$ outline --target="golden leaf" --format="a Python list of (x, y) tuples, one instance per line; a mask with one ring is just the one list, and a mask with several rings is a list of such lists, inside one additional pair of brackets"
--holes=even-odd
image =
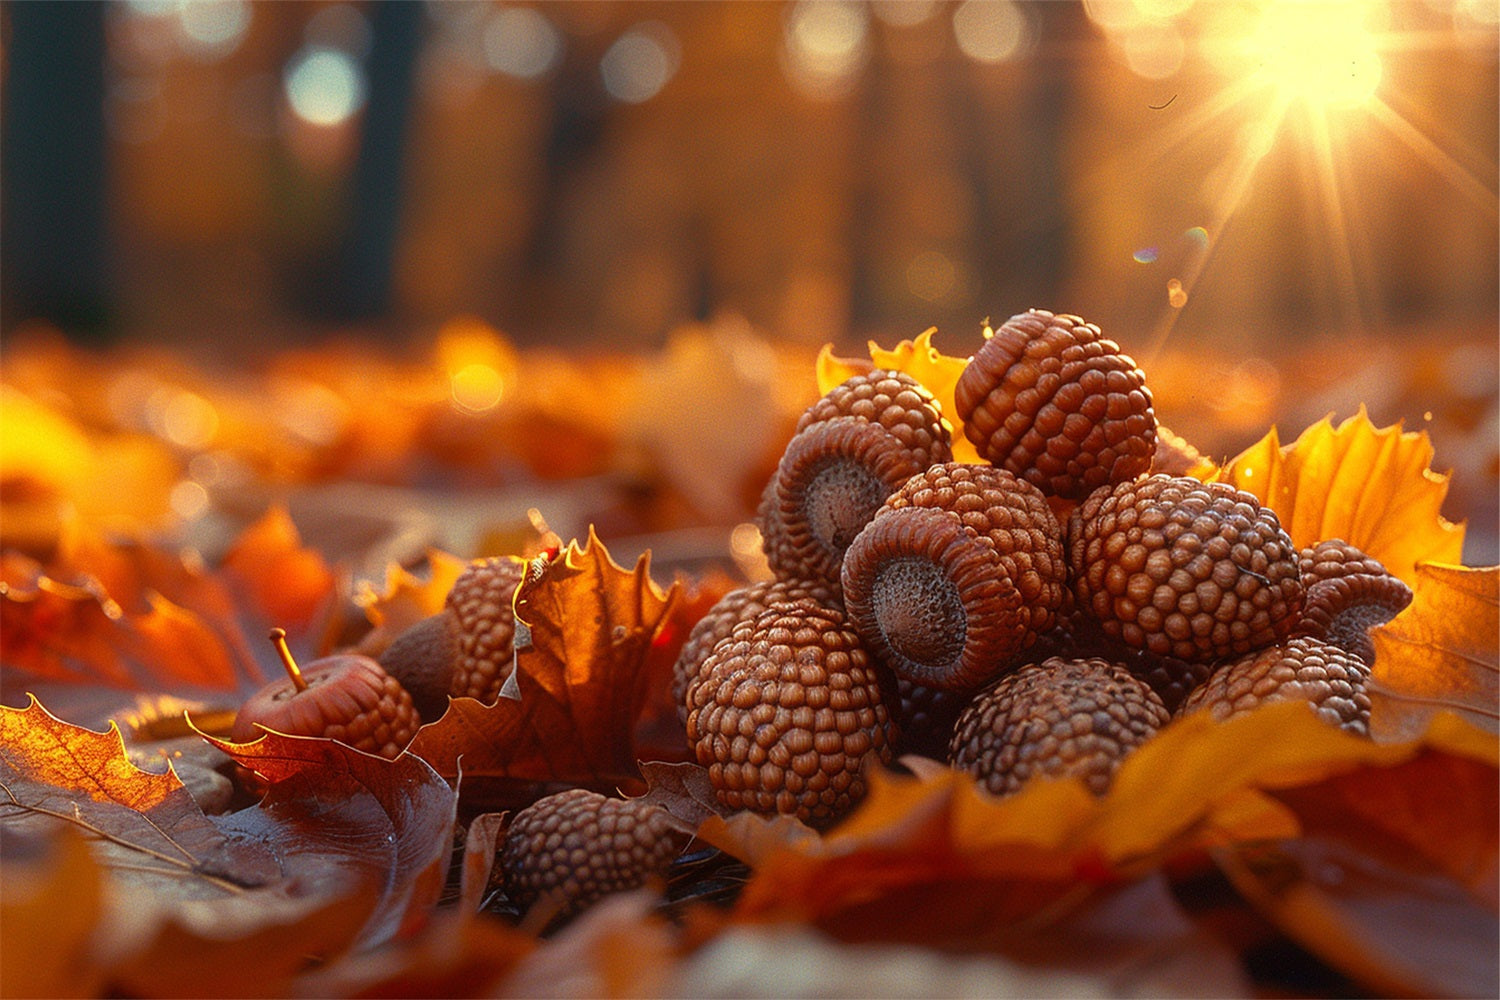
[(1386, 742), (1408, 739), (1425, 727), (1435, 711), (1456, 711), (1475, 724), (1495, 733), (1500, 726), (1500, 570), (1496, 567), (1473, 568), (1425, 563), (1417, 567), (1417, 583), (1412, 604), (1394, 619), (1372, 630), (1376, 656), (1369, 687), (1372, 705), (1370, 723), (1371, 737)]
[(385, 647), (406, 629), (443, 610), (447, 595), (456, 581), (470, 565), (468, 561), (440, 550), (428, 550), (426, 560), (428, 571), (425, 579), (420, 578), (398, 564), (392, 564), (387, 569), (383, 589), (378, 591), (368, 582), (363, 583), (353, 598), (375, 628), (360, 641), (360, 650), (369, 655), (378, 656)]
[(1328, 417), (1307, 429), (1291, 445), (1281, 446), (1275, 429), (1223, 467), (1218, 478), (1250, 493), (1274, 510), (1295, 544), (1305, 548), (1325, 539), (1342, 538), (1383, 563), (1390, 572), (1414, 587), (1418, 584), (1416, 565), (1423, 561), (1460, 563), (1464, 526), (1446, 521), (1439, 512), (1448, 491), (1449, 477), (1430, 471), (1433, 449), (1425, 432), (1403, 432), (1399, 424), (1377, 429), (1362, 408), (1335, 428)]

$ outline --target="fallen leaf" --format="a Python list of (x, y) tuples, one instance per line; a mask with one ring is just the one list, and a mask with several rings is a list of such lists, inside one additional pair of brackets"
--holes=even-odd
[(355, 601), (364, 611), (373, 628), (360, 643), (360, 649), (375, 657), (398, 635), (414, 624), (443, 610), (446, 598), (454, 583), (469, 565), (468, 561), (440, 550), (428, 550), (425, 562), (427, 569), (424, 577), (419, 577), (400, 565), (391, 565), (387, 569), (383, 588), (378, 591), (366, 582), (354, 595)]
[(724, 815), (726, 811), (719, 803), (706, 769), (697, 764), (689, 762), (670, 763), (653, 761), (640, 764), (640, 770), (648, 788), (641, 799), (662, 807), (676, 819), (683, 830), (691, 835), (710, 817)]
[(459, 911), (464, 914), (473, 914), (479, 910), (492, 876), (501, 838), (507, 826), (509, 813), (483, 813), (470, 821), (466, 833), (459, 894)]
[(1362, 985), (1369, 995), (1483, 997), (1500, 995), (1500, 966), (1495, 945), (1500, 928), (1493, 906), (1484, 903), (1431, 865), (1398, 866), (1321, 835), (1295, 840), (1224, 848), (1214, 855), (1237, 889), (1300, 944)]
[(603, 544), (591, 531), (586, 545), (570, 542), (539, 578), (522, 584), (516, 599), (517, 617), (529, 626), (530, 644), (525, 644), (518, 628), (515, 678), (520, 698), (503, 696), (490, 706), (468, 698), (453, 699), (444, 717), (420, 730), (410, 749), (448, 777), (463, 773), (465, 802), (475, 807), (515, 805), (537, 781), (586, 785), (607, 790), (640, 783), (633, 734), (651, 684), (649, 666), (652, 643), (669, 612), (677, 588), (664, 592), (649, 577), (649, 552), (628, 572), (613, 562)]
[(1430, 471), (1433, 449), (1425, 432), (1404, 432), (1399, 425), (1376, 428), (1363, 408), (1335, 428), (1328, 417), (1305, 430), (1291, 445), (1281, 446), (1275, 429), (1220, 469), (1218, 478), (1252, 494), (1274, 511), (1296, 545), (1304, 548), (1326, 539), (1340, 538), (1360, 548), (1414, 588), (1419, 584), (1416, 566), (1423, 561), (1459, 564), (1463, 547), (1463, 525), (1450, 523), (1440, 515), (1450, 478)]
[(263, 625), (281, 627), (293, 634), (310, 632), (320, 615), (327, 616), (330, 610), (327, 605), (336, 592), (336, 576), (316, 550), (302, 546), (298, 531), (284, 508), (273, 507), (244, 529), (224, 557), (221, 572), (229, 583), (244, 599), (241, 604), (264, 618)]
[(499, 996), (613, 997), (658, 995), (679, 956), (677, 938), (669, 924), (654, 912), (659, 894), (650, 889), (612, 894), (588, 909), (544, 946), (521, 958), (499, 991)]
[(93, 955), (93, 933), (102, 914), (102, 875), (81, 832), (59, 823), (40, 837), (24, 839), (0, 823), (0, 967), (0, 997), (99, 996), (105, 972)]
[(1425, 563), (1418, 566), (1414, 602), (1392, 620), (1371, 630), (1377, 656), (1367, 688), (1371, 699), (1370, 734), (1381, 742), (1406, 741), (1425, 728), (1435, 712), (1455, 711), (1474, 724), (1495, 733), (1500, 725), (1500, 568), (1473, 568)]

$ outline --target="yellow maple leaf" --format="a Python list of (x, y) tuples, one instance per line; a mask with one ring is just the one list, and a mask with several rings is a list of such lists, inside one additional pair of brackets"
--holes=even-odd
[(1495, 640), (1500, 633), (1500, 568), (1423, 564), (1417, 568), (1418, 581), (1412, 605), (1391, 621), (1371, 631), (1376, 651), (1369, 688), (1372, 705), (1370, 723), (1371, 737), (1383, 741), (1407, 740), (1426, 726), (1430, 718), (1441, 709), (1458, 712), (1472, 722), (1493, 732), (1500, 728), (1500, 651)]
[(1399, 424), (1377, 429), (1362, 406), (1357, 414), (1335, 427), (1329, 417), (1311, 426), (1290, 445), (1281, 445), (1275, 429), (1223, 467), (1216, 478), (1251, 493), (1274, 511), (1296, 545), (1305, 548), (1325, 539), (1342, 538), (1383, 563), (1390, 572), (1416, 588), (1418, 562), (1460, 563), (1464, 525), (1449, 523), (1439, 513), (1448, 490), (1449, 476), (1432, 472), (1433, 447), (1425, 432), (1405, 432)]

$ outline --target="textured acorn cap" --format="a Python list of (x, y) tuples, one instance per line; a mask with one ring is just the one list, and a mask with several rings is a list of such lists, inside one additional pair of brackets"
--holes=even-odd
[(1098, 327), (1075, 316), (1033, 309), (1004, 322), (974, 355), (955, 385), (955, 405), (966, 436), (986, 460), (1010, 471), (1052, 495), (1076, 499), (1098, 487), (1130, 480), (1149, 471), (1156, 443), (1156, 427), (1151, 395), (1140, 370)]
[(1027, 651), (1028, 658), (1036, 662), (1055, 656), (1067, 659), (1101, 658), (1121, 665), (1148, 684), (1162, 700), (1169, 712), (1175, 712), (1189, 693), (1207, 679), (1213, 668), (1212, 663), (1187, 661), (1174, 657), (1157, 655), (1148, 650), (1131, 647), (1107, 635), (1098, 621), (1085, 611), (1075, 608), (1070, 613), (1059, 616), (1057, 624), (1041, 636), (1033, 647)]
[(1413, 597), (1411, 589), (1402, 581), (1388, 572), (1381, 563), (1351, 544), (1338, 539), (1324, 541), (1301, 551), (1300, 570), (1306, 591), (1303, 613), (1294, 633), (1322, 639), (1358, 656), (1373, 668), (1376, 653), (1369, 630), (1392, 619), (1409, 605)]
[(763, 518), (761, 525), (767, 557), (779, 578), (826, 582), (837, 587), (844, 551), (886, 498), (911, 476), (927, 467), (927, 455), (907, 448), (898, 438), (871, 421), (848, 416), (816, 422), (794, 435), (783, 454), (774, 478), (774, 514)]
[(1297, 623), (1303, 602), (1296, 549), (1272, 510), (1262, 507), (1254, 496), (1224, 483), (1203, 483), (1190, 478), (1157, 475), (1093, 492), (1069, 517), (1068, 553), (1077, 605), (1099, 620), (1107, 635), (1159, 655), (1201, 662), (1259, 649), (1289, 635)]
[(772, 604), (793, 602), (805, 598), (830, 607), (838, 607), (840, 602), (835, 588), (819, 582), (798, 580), (773, 580), (752, 583), (729, 591), (696, 623), (690, 632), (674, 664), (671, 693), (685, 724), (687, 712), (685, 697), (688, 684), (698, 672), (703, 661), (719, 640), (728, 636), (740, 621), (753, 618)]
[(342, 742), (361, 751), (393, 759), (406, 749), (422, 722), (407, 690), (372, 659), (359, 654), (337, 654), (310, 663), (300, 670), (306, 689), (299, 691), (289, 677), (268, 685), (245, 702), (232, 725), (231, 738), (237, 742), (251, 742), (263, 735), (256, 725), (287, 735), (318, 736)]
[(897, 675), (921, 686), (969, 691), (992, 679), (1052, 624), (1066, 594), (1066, 569), (1061, 530), (1041, 491), (1007, 471), (988, 466), (947, 462), (910, 479), (890, 497), (846, 552), (842, 576), (846, 614), (877, 657)]
[(487, 703), (494, 702), (514, 666), (513, 642), (515, 627), (513, 608), (514, 594), (525, 574), (527, 562), (514, 557), (493, 557), (471, 563), (454, 583), (445, 600), (445, 608), (453, 612), (458, 623), (459, 654), (454, 669), (449, 693), (454, 697), (471, 697)]
[(654, 877), (663, 876), (690, 839), (663, 808), (640, 800), (614, 799), (585, 789), (570, 789), (541, 799), (517, 813), (509, 825), (498, 856), (508, 896), (524, 910), (543, 897), (554, 900), (565, 913), (577, 912), (607, 894), (639, 887)]
[(1357, 734), (1367, 734), (1371, 704), (1366, 688), (1371, 670), (1359, 656), (1316, 638), (1303, 636), (1227, 661), (1216, 668), (1207, 681), (1192, 692), (1179, 709), (1179, 714), (1208, 710), (1219, 721), (1240, 715), (1270, 701), (1301, 700), (1309, 703), (1324, 720)]
[(838, 610), (807, 599), (775, 605), (740, 623), (713, 648), (686, 690), (687, 735), (698, 762), (706, 768), (719, 801), (729, 809), (794, 815), (816, 827), (828, 826), (852, 808), (866, 792), (861, 770), (867, 761), (889, 762), (894, 731), (888, 704), (895, 697), (893, 680), (883, 678), (857, 635)]
[(951, 433), (942, 415), (940, 406), (927, 389), (912, 376), (893, 370), (876, 369), (850, 378), (832, 389), (803, 412), (796, 427), (798, 433), (812, 424), (842, 417), (865, 419), (880, 426), (899, 440), (903, 446), (917, 456), (922, 467), (951, 460)]
[(975, 696), (958, 719), (948, 751), (952, 767), (973, 774), (984, 788), (997, 795), (1012, 795), (1034, 777), (1078, 777), (1096, 794), (1103, 794), (1124, 757), (1170, 721), (1170, 714), (1151, 688), (1120, 665), (1096, 658), (1073, 660), (1052, 657), (1038, 664), (1027, 664), (999, 679)]

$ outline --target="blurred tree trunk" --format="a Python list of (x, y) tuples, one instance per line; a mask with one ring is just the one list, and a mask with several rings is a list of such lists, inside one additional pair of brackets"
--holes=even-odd
[(48, 319), (79, 338), (97, 340), (106, 337), (111, 313), (107, 240), (106, 145), (104, 113), (105, 3), (35, 0), (7, 5), (9, 71), (5, 81), (0, 186), (0, 293), (5, 327), (34, 316)]
[(424, 8), (420, 0), (385, 0), (369, 7), (372, 40), (367, 65), (368, 91), (358, 153), (349, 189), (347, 220), (335, 254), (334, 319), (344, 321), (374, 319), (389, 314), (404, 192), (404, 168), (414, 100), (414, 82), (423, 39)]

